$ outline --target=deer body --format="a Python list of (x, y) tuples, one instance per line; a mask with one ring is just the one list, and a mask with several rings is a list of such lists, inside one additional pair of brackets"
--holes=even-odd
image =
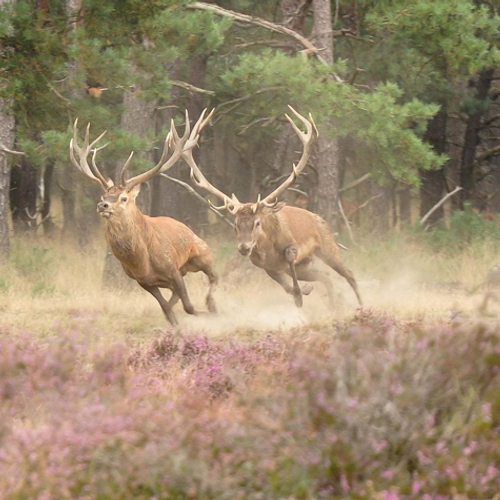
[(120, 262), (126, 274), (142, 285), (164, 287), (173, 289), (173, 274), (178, 270), (183, 276), (190, 272), (196, 272), (201, 270), (198, 263), (200, 259), (206, 260), (206, 266), (212, 266), (213, 262), (208, 245), (185, 225), (174, 219), (166, 217), (148, 217), (137, 210), (137, 214), (132, 221), (121, 222), (106, 221), (105, 236), (111, 250)]
[[(284, 257), (286, 249), (291, 245), (297, 246), (298, 254), (294, 265), (306, 264), (311, 262), (311, 256), (321, 247), (322, 237), (317, 226), (317, 219), (321, 220), (316, 214), (294, 207), (285, 206), (277, 213), (270, 213), (261, 218), (262, 234), (256, 237), (256, 241), (249, 256), (253, 264), (260, 268), (274, 270), (278, 272), (286, 272), (289, 266)], [(244, 217), (243, 213), (240, 218)]]
[[(238, 243), (238, 250), (243, 255), (248, 255), (254, 265), (265, 270), (269, 276), (281, 285), (286, 292), (293, 295), (295, 303), (298, 307), (302, 307), (302, 295), (308, 295), (312, 290), (312, 286), (307, 284), (301, 288), (297, 281), (321, 281), (327, 289), (330, 301), (333, 302), (333, 290), (328, 274), (313, 268), (312, 264), (316, 256), (346, 279), (354, 291), (361, 308), (362, 302), (353, 273), (344, 265), (337, 245), (325, 221), (319, 216), (301, 208), (288, 207), (278, 201), (278, 197), (295, 182), (298, 176), (305, 167), (319, 133), (310, 114), (309, 121), (290, 107), (295, 116), (301, 120), (308, 130), (304, 134), (287, 114), (287, 118), (303, 144), (304, 148), (301, 158), (286, 180), (262, 200), (259, 197), (256, 203), (241, 203), (234, 194), (230, 197), (212, 185), (205, 177), (194, 160), (191, 149), (181, 154), (191, 170), (191, 177), (197, 185), (224, 201), (222, 207), (213, 207), (219, 210), (225, 209), (235, 216), (234, 226)], [(286, 274), (292, 278), (292, 286), (288, 282)]]
[[(330, 303), (333, 304), (333, 289), (328, 275), (313, 268), (314, 260), (318, 258), (345, 278), (353, 289), (360, 304), (362, 303), (353, 274), (343, 263), (339, 249), (325, 221), (316, 214), (300, 208), (285, 206), (275, 213), (270, 213), (258, 216), (252, 209), (252, 204), (244, 204), (236, 214), (235, 227), (239, 241), (239, 252), (248, 256), (254, 265), (264, 270), (290, 294), (294, 296), (296, 304), (300, 307), (302, 303), (301, 295), (308, 295), (312, 290), (310, 284), (300, 288), (297, 281), (321, 281), (327, 289)], [(285, 275), (291, 276), (293, 280), (293, 287), (287, 283)], [(256, 227), (257, 217), (260, 224)]]
[[(183, 151), (190, 149), (196, 145), (200, 131), (207, 122), (211, 115), (205, 119), (203, 111), (191, 134), (188, 115), (186, 112), (186, 131), (182, 139), (178, 136), (173, 122), (159, 163), (153, 169), (126, 180), (126, 171), (132, 156), (126, 162), (121, 175), (121, 185), (115, 185), (111, 179), (105, 179), (99, 171), (95, 162), (96, 155), (100, 148), (92, 148), (101, 138), (103, 134), (89, 145), (89, 126), (81, 149), (77, 143), (76, 120), (74, 127), (74, 136), (70, 145), (70, 154), (73, 164), (85, 175), (103, 188), (104, 193), (97, 207), (97, 211), (105, 220), (105, 237), (111, 250), (120, 262), (126, 274), (156, 298), (170, 323), (175, 326), (177, 322), (172, 308), (180, 298), (186, 312), (190, 314), (200, 314), (194, 308), (189, 299), (183, 278), (186, 273), (202, 271), (208, 276), (210, 285), (206, 301), (209, 312), (215, 312), (215, 304), (213, 295), (217, 282), (217, 277), (213, 269), (213, 260), (208, 245), (184, 224), (168, 217), (149, 217), (142, 213), (136, 205), (136, 198), (139, 193), (141, 184), (159, 173), (166, 171), (177, 162)], [(172, 290), (172, 296), (167, 303), (158, 288), (166, 288)], [(166, 159), (172, 136), (176, 139), (175, 148), (170, 158)], [(87, 162), (87, 155), (93, 151), (92, 170)], [(77, 162), (75, 154), (80, 158)]]

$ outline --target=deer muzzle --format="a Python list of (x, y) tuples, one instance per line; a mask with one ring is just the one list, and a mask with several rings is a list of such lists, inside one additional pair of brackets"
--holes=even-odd
[(101, 216), (105, 217), (109, 217), (111, 213), (109, 203), (105, 202), (106, 201), (102, 201), (97, 204), (97, 211)]
[(252, 249), (253, 249), (253, 245), (245, 243), (240, 243), (238, 246), (238, 250), (241, 255), (245, 256), (250, 254)]

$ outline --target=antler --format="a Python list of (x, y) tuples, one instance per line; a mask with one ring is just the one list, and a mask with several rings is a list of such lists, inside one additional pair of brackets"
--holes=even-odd
[(164, 172), (173, 166), (177, 162), (181, 155), (185, 144), (189, 137), (190, 129), (189, 121), (186, 121), (186, 127), (184, 135), (180, 139), (169, 159), (166, 162), (166, 158), (168, 154), (171, 134), (173, 129), (175, 128), (172, 119), (170, 132), (168, 133), (164, 142), (164, 148), (159, 162), (150, 170), (137, 175), (129, 179), (126, 179), (126, 173), (134, 152), (131, 153), (122, 170), (121, 175), (121, 181), (123, 186), (130, 190), (137, 185), (146, 182), (160, 172)]
[[(197, 145), (200, 132), (212, 116), (215, 110), (212, 110), (206, 118), (203, 118), (207, 110), (204, 109), (190, 136), (182, 155), (183, 158), (190, 168), (191, 172), (191, 178), (196, 185), (223, 200), (224, 204), (220, 206), (215, 206), (209, 202), (214, 209), (219, 210), (227, 209), (230, 214), (235, 214), (241, 205), (241, 204), (234, 194), (230, 197), (213, 186), (205, 177), (197, 165), (193, 157), (192, 152), (193, 148)], [(175, 144), (180, 140), (174, 128), (172, 130), (171, 142)]]
[(277, 204), (278, 198), (284, 191), (294, 184), (297, 178), (306, 165), (310, 156), (313, 146), (317, 139), (319, 134), (311, 114), (309, 112), (309, 121), (301, 115), (289, 105), (290, 109), (298, 119), (302, 121), (306, 127), (307, 132), (305, 133), (301, 131), (290, 117), (286, 113), (286, 117), (299, 137), (302, 142), (304, 147), (303, 152), (298, 164), (293, 166), (293, 171), (287, 179), (271, 193), (262, 200), (260, 200), (260, 195), (255, 207), (256, 210), (258, 206), (273, 207)]
[[(77, 129), (78, 119), (76, 119), (73, 128), (73, 137), (70, 142), (70, 157), (73, 164), (79, 171), (91, 180), (99, 185), (105, 190), (115, 185), (111, 179), (105, 179), (97, 167), (95, 160), (97, 152), (107, 146), (107, 144), (96, 149), (95, 146), (103, 137), (106, 133), (106, 130), (96, 139), (91, 143), (89, 145), (90, 127), (90, 123), (87, 125), (85, 137), (82, 147), (78, 147), (77, 136)], [(90, 167), (87, 160), (89, 153), (93, 150), (92, 164), (93, 170)], [(79, 159), (79, 163), (76, 159), (75, 152)]]

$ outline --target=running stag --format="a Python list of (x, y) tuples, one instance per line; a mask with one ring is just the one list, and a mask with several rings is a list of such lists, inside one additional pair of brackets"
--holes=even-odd
[[(200, 132), (212, 116), (205, 117), (205, 110), (191, 131), (187, 110), (184, 136), (179, 137), (172, 120), (170, 131), (166, 138), (160, 161), (153, 169), (127, 179), (127, 170), (132, 159), (133, 151), (125, 163), (121, 172), (121, 185), (116, 185), (111, 179), (103, 177), (96, 164), (96, 154), (106, 146), (96, 147), (106, 132), (89, 144), (90, 122), (87, 127), (84, 141), (81, 147), (77, 143), (77, 119), (74, 124), (73, 138), (70, 143), (70, 156), (73, 164), (81, 173), (100, 186), (105, 191), (97, 206), (97, 211), (105, 220), (105, 237), (113, 253), (119, 260), (126, 274), (156, 298), (170, 323), (175, 326), (177, 321), (171, 307), (180, 299), (186, 312), (190, 314), (198, 314), (189, 299), (183, 277), (188, 272), (196, 272), (201, 271), (208, 276), (210, 287), (205, 301), (210, 312), (216, 311), (213, 295), (217, 282), (217, 277), (213, 269), (213, 259), (207, 244), (182, 223), (169, 217), (150, 217), (143, 214), (136, 205), (136, 199), (142, 184), (158, 174), (167, 171), (178, 161), (182, 154), (186, 154), (197, 144)], [(167, 302), (158, 288), (169, 288), (172, 292), (171, 299)], [(92, 151), (92, 167), (89, 166), (88, 157)], [(169, 149), (174, 146), (171, 156), (167, 159)], [(172, 141), (173, 137), (177, 138), (174, 145)]]
[[(362, 302), (353, 273), (343, 263), (337, 244), (325, 221), (319, 216), (301, 208), (286, 206), (285, 202), (278, 202), (279, 196), (294, 184), (298, 176), (305, 167), (318, 136), (318, 132), (311, 114), (308, 120), (289, 106), (290, 110), (306, 126), (306, 133), (302, 132), (288, 115), (286, 116), (303, 144), (302, 156), (290, 175), (280, 186), (262, 200), (260, 194), (256, 203), (241, 203), (234, 194), (230, 197), (209, 183), (193, 159), (191, 148), (183, 151), (182, 156), (191, 170), (191, 177), (196, 184), (223, 201), (223, 205), (215, 208), (219, 210), (225, 209), (235, 217), (234, 227), (238, 243), (238, 250), (243, 255), (248, 255), (254, 265), (263, 269), (289, 293), (293, 295), (296, 306), (301, 307), (303, 302), (302, 296), (311, 293), (313, 285), (307, 284), (300, 288), (298, 281), (321, 281), (327, 289), (330, 303), (333, 304), (333, 288), (328, 274), (312, 267), (314, 258), (318, 257), (330, 267), (346, 279), (354, 291), (361, 308)], [(177, 143), (181, 140), (173, 133), (173, 142)], [(290, 285), (286, 275), (292, 276), (292, 285)]]

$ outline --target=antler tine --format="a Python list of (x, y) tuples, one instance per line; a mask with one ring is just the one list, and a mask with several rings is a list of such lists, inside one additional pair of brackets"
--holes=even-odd
[[(223, 201), (225, 204), (219, 207), (212, 205), (214, 209), (219, 210), (227, 209), (231, 214), (235, 214), (240, 207), (241, 204), (234, 194), (230, 197), (226, 194), (213, 186), (206, 178), (197, 165), (193, 157), (192, 152), (193, 147), (197, 144), (199, 137), (199, 133), (212, 117), (214, 111), (213, 109), (205, 119), (206, 108), (200, 116), (194, 127), (189, 140), (181, 156), (190, 168), (190, 177), (196, 185), (214, 195)], [(177, 142), (178, 138), (174, 131), (172, 138), (172, 142)]]
[[(92, 149), (102, 138), (106, 134), (106, 130), (89, 145), (90, 129), (90, 122), (87, 126), (84, 141), (82, 147), (78, 146), (77, 133), (78, 118), (76, 119), (73, 126), (73, 137), (70, 141), (70, 158), (74, 166), (84, 175), (94, 182), (100, 185), (105, 190), (114, 185), (113, 181), (109, 179), (106, 180), (97, 167), (95, 163), (96, 153), (108, 145), (107, 144), (98, 148), (94, 149), (92, 160), (94, 172), (89, 165), (87, 158)], [(79, 161), (76, 160), (75, 152), (78, 157)]]
[(125, 186), (127, 182), (126, 177), (126, 173), (131, 161), (134, 154), (134, 151), (132, 151), (129, 156), (127, 160), (122, 168), (121, 173), (121, 185), (124, 186)]
[(300, 159), (297, 165), (293, 164), (292, 172), (288, 178), (270, 194), (261, 201), (257, 201), (257, 206), (264, 206), (270, 208), (274, 207), (278, 201), (278, 197), (287, 189), (294, 184), (297, 178), (305, 167), (312, 151), (312, 148), (317, 139), (319, 134), (311, 114), (309, 114), (310, 120), (299, 114), (295, 109), (290, 106), (288, 106), (295, 116), (303, 122), (306, 127), (306, 133), (302, 132), (295, 123), (292, 118), (286, 114), (285, 115), (303, 144), (304, 148)]
[[(168, 133), (164, 143), (164, 148), (160, 159), (156, 166), (150, 170), (136, 176), (126, 181), (125, 188), (130, 189), (137, 185), (147, 181), (159, 173), (163, 173), (172, 167), (180, 158), (183, 152), (185, 144), (188, 141), (191, 130), (187, 111), (186, 113), (186, 120), (185, 131), (182, 137), (177, 141), (171, 139), (174, 137), (178, 137), (173, 120), (172, 119), (170, 132)], [(174, 150), (170, 157), (166, 162), (165, 160), (167, 156), (169, 147), (173, 142)]]

